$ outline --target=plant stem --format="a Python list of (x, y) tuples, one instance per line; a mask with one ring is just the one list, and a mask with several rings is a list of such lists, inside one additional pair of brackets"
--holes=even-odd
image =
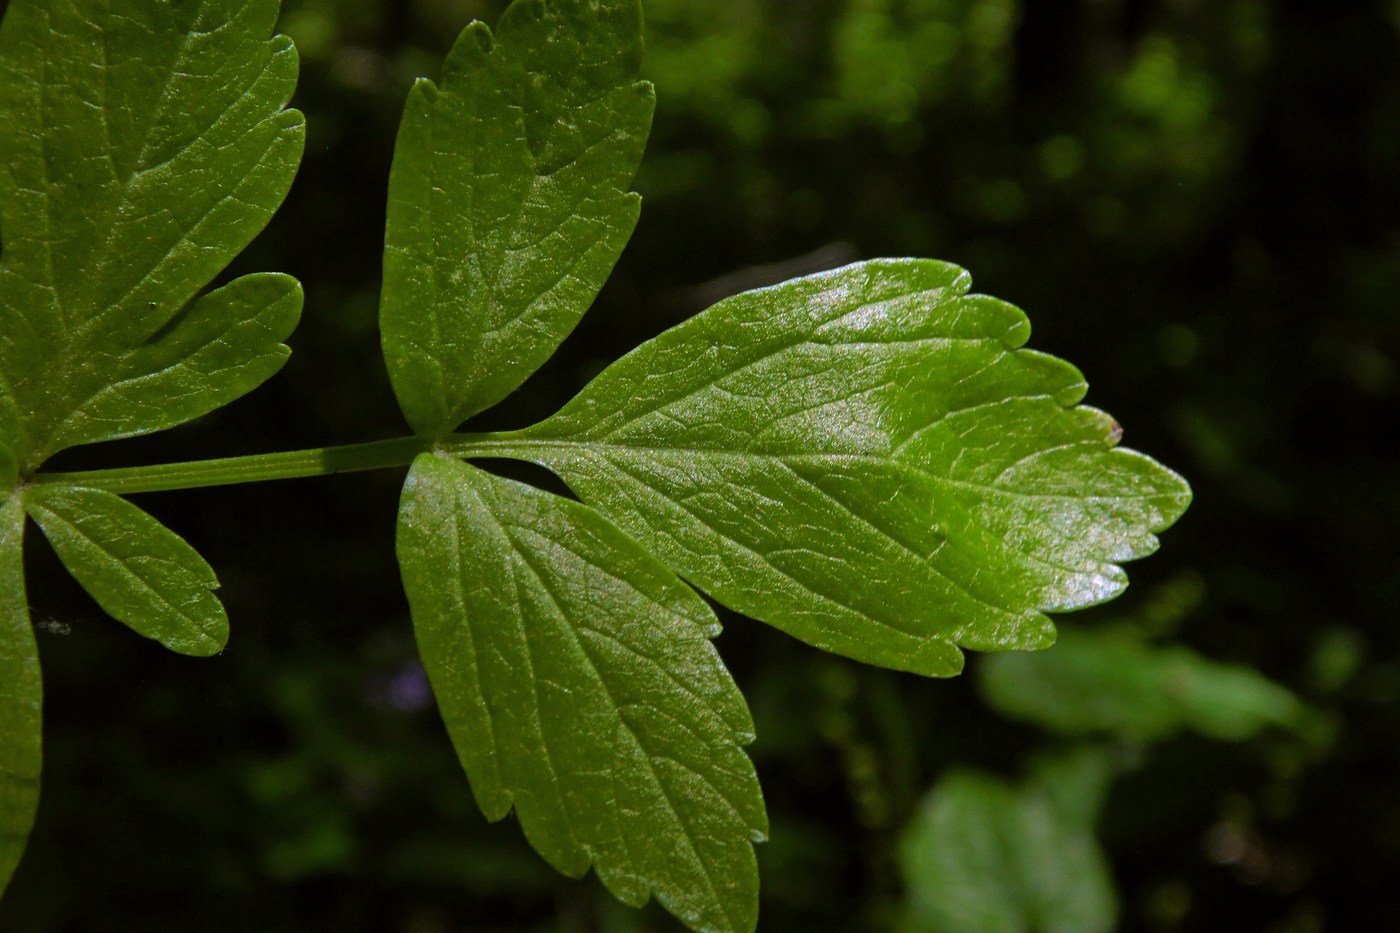
[(187, 462), (64, 473), (37, 473), (30, 479), (31, 484), (57, 484), (100, 489), (119, 494), (174, 490), (326, 475), (340, 473), (406, 466), (419, 454), (433, 449), (433, 443), (416, 437), (409, 437), (349, 445)]
[(409, 466), (419, 454), (436, 450), (457, 458), (492, 457), (532, 460), (534, 450), (559, 447), (559, 441), (540, 442), (519, 438), (515, 432), (454, 434), (438, 442), (412, 437), (330, 447), (165, 464), (71, 472), (37, 473), (28, 481), (35, 485), (64, 485), (99, 489), (118, 494), (144, 493), (308, 477)]

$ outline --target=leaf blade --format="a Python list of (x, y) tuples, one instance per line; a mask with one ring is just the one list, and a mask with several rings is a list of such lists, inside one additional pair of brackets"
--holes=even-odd
[(64, 424), (82, 402), (112, 383), (122, 367), (122, 357), (158, 334), (265, 224), (285, 194), (300, 157), (304, 133), (300, 113), (283, 109), (295, 83), (296, 51), (285, 37), (268, 39), (277, 14), (277, 0), (204, 0), (179, 6), (118, 0), (92, 15), (58, 0), (19, 0), (10, 7), (0, 32), (0, 146), (11, 168), (0, 183), (0, 219), (6, 244), (0, 266), (0, 366), (18, 410), (26, 413), (14, 450), (26, 474), (63, 445), (105, 439), (105, 435)]
[(1188, 729), (1221, 741), (1243, 740), (1269, 727), (1297, 727), (1306, 719), (1307, 707), (1292, 693), (1251, 668), (1212, 661), (1182, 646), (1158, 646), (1107, 632), (1091, 631), (1068, 633), (1053, 652), (1033, 656), (1008, 655), (990, 659), (980, 670), (979, 685), (989, 703), (1008, 716), (1038, 724), (1065, 735), (1113, 734), (1136, 742), (1157, 740)]
[(1127, 582), (1117, 562), (1147, 555), (1189, 501), (1189, 489), (1180, 477), (1138, 453), (1115, 447), (1120, 431), (1111, 417), (1078, 405), (1086, 386), (1074, 366), (1022, 347), (1030, 331), (1023, 314), (1003, 301), (968, 294), (970, 279), (957, 267), (931, 261), (878, 259), (733, 297), (655, 339), (610, 366), (555, 416), (504, 441), (562, 476), (575, 492), (721, 602), (816, 645), (866, 662), (938, 676), (958, 672), (963, 649), (1043, 648), (1055, 635), (1044, 611), (1063, 611), (1111, 599)]
[(592, 863), (603, 881), (623, 902), (639, 906), (653, 893), (663, 905), (697, 929), (752, 929), (756, 912), (757, 877), (751, 844), (767, 831), (754, 770), (740, 747), (752, 738), (752, 724), (742, 699), (709, 642), (719, 626), (702, 599), (586, 507), (433, 455), (422, 455), (410, 472), (400, 516), (399, 555), (422, 657), (478, 803), (489, 819), (500, 819), (513, 807), (529, 840), (557, 869), (578, 876)]
[(220, 652), (228, 639), (228, 619), (220, 602), (213, 592), (219, 584), (211, 567), (185, 541), (141, 509), (106, 491), (76, 487), (34, 486), (26, 496), (26, 507), (70, 572), (107, 613), (140, 633), (180, 653), (206, 657)]
[(298, 281), (282, 274), (246, 275), (198, 298), (156, 336), (121, 357), (121, 368), (112, 371), (112, 382), (78, 405), (65, 421), (55, 440), (63, 447), (95, 438), (106, 440), (164, 429), (198, 418), (246, 394), (281, 369), (291, 352), (283, 342), (297, 325), (303, 296)]
[(1106, 857), (1092, 830), (1114, 766), (1102, 749), (1087, 748), (1039, 764), (1031, 776), (1017, 787), (978, 771), (956, 771), (944, 776), (929, 794), (901, 840), (900, 861), (909, 897), (899, 929), (905, 933), (949, 933), (964, 930), (1034, 930), (1049, 933), (1088, 933), (1113, 929), (1117, 914), (1116, 896)]
[(24, 528), (24, 511), (19, 495), (9, 494), (0, 503), (0, 894), (5, 889), (23, 853), (37, 807), (42, 756), (42, 683), (36, 644), (28, 613), (22, 562), (22, 540)]
[(380, 318), (383, 347), (395, 393), (415, 433), (437, 438), (508, 394), (551, 355), (594, 299), (635, 226), (640, 199), (626, 190), (638, 166), (654, 103), (650, 86), (636, 80), (641, 48), (641, 10), (637, 0), (612, 0), (587, 11), (580, 5), (518, 0), (503, 15), (496, 38), (481, 22), (464, 29), (448, 58), (440, 87), (421, 79), (408, 97), (391, 172)]

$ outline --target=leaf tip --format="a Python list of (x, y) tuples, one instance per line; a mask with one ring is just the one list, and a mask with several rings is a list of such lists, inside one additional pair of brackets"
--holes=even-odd
[[(1106, 447), (1111, 448), (1117, 447), (1123, 436), (1124, 430), (1120, 422), (1110, 414), (1100, 409), (1082, 405), (1074, 408), (1072, 414), (1083, 419), (1084, 426), (1092, 435), (1096, 434)], [(1068, 386), (1060, 390), (1061, 394), (1068, 395), (1070, 389), (1088, 388), (1082, 381), (1078, 386)]]
[(295, 108), (280, 110), (271, 120), (279, 131), (277, 144), (285, 147), (290, 146), (295, 153), (292, 163), (299, 163), (305, 147), (306, 127), (306, 119), (303, 112)]
[[(170, 651), (189, 657), (206, 658), (221, 654), (228, 645), (230, 630), (227, 614), (217, 597), (213, 597), (208, 605), (201, 609), (202, 618), (192, 619), (194, 624), (185, 631), (177, 633), (155, 633), (143, 631), (142, 634), (158, 642)], [(210, 592), (218, 588), (218, 583), (205, 584)]]
[[(1088, 382), (1081, 377), (1079, 379), (1056, 390), (1053, 395), (1056, 403), (1065, 408), (1075, 407), (1087, 394), (1089, 387)], [(1120, 425), (1118, 432), (1120, 437), (1122, 429)], [(1113, 443), (1117, 443), (1116, 438)]]
[(913, 673), (928, 677), (947, 678), (958, 676), (963, 672), (965, 665), (965, 653), (957, 644), (942, 638), (928, 638), (920, 647), (916, 655), (910, 657), (906, 665), (885, 665), (896, 667), (903, 667)]
[(268, 41), (269, 48), (273, 57), (290, 54), (299, 60), (299, 53), (293, 39), (285, 34), (278, 33), (273, 35)]
[(655, 87), (654, 83), (649, 80), (640, 80), (633, 83), (630, 88), (633, 94), (644, 103), (654, 108), (656, 96)]
[(221, 654), (227, 646), (228, 640), (228, 630), (226, 626), (218, 635), (206, 633), (197, 640), (185, 645), (167, 645), (172, 651), (191, 657), (207, 658)]
[(1155, 511), (1147, 527), (1152, 533), (1159, 533), (1168, 529), (1185, 513), (1193, 500), (1194, 494), (1190, 485), (1184, 477), (1142, 452), (1128, 448), (1118, 447), (1113, 450), (1112, 455), (1123, 459), (1138, 476), (1144, 491), (1140, 499)]
[(1164, 484), (1167, 488), (1163, 490), (1158, 508), (1161, 513), (1161, 521), (1152, 527), (1152, 531), (1158, 532), (1164, 531), (1173, 525), (1187, 510), (1193, 501), (1194, 493), (1189, 483), (1184, 477), (1167, 467), (1160, 464), (1156, 464), (1164, 476)]
[(442, 77), (443, 89), (449, 89), (455, 87), (456, 82), (466, 79), (469, 75), (483, 67), (490, 56), (494, 45), (494, 38), (488, 25), (479, 20), (474, 20), (462, 30), (449, 53), (445, 62)]
[(1107, 431), (1105, 439), (1110, 446), (1115, 446), (1121, 441), (1123, 434), (1123, 426), (1109, 415), (1108, 420)]
[(1009, 350), (1019, 349), (1027, 344), (1032, 332), (1032, 328), (1029, 318), (1022, 313), (1018, 313), (1017, 318), (1010, 323), (999, 339), (1003, 347)]

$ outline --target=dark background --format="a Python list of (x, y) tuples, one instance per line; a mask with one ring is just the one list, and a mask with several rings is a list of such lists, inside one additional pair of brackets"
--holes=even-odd
[[(519, 427), (551, 412), (608, 361), (730, 291), (853, 259), (886, 255), (938, 256), (971, 268), (979, 288), (1025, 307), (1036, 329), (1031, 345), (1074, 361), (1093, 384), (1088, 400), (1126, 425), (1126, 440), (1189, 477), (1197, 501), (1117, 603), (1063, 619), (1067, 627), (1127, 620), (1215, 659), (1252, 666), (1305, 698), (1326, 726), (1307, 738), (1274, 732), (1232, 744), (1185, 736), (1141, 750), (1140, 765), (1115, 785), (1099, 828), (1118, 883), (1123, 930), (1400, 930), (1400, 675), (1396, 373), (1400, 320), (1400, 2), (1320, 3), (1220, 0), (647, 0), (649, 75), (660, 100), (652, 142), (636, 186), (646, 198), (638, 231), (598, 303), (551, 364), (478, 426)], [(220, 573), (234, 637), (218, 659), (177, 658), (103, 617), (32, 535), (29, 575), (46, 681), (44, 795), (30, 849), (0, 909), (3, 931), (622, 931), (678, 929), (662, 911), (618, 908), (595, 881), (561, 879), (530, 851), (511, 820), (488, 826), (479, 815), (421, 679), (391, 547), (398, 471), (138, 497), (200, 549)], [(379, 355), (375, 321), (386, 180), (399, 108), (413, 75), (435, 75), (453, 34), (474, 15), (493, 21), (502, 4), (437, 0), (287, 0), (282, 27), (301, 47), (309, 147), (285, 209), (229, 273), (279, 269), (301, 278), (308, 298), (287, 369), (256, 393), (185, 430), (63, 455), (53, 469), (189, 459), (375, 439), (404, 433)], [(990, 712), (976, 691), (977, 658), (964, 678), (932, 682), (827, 657), (757, 623), (730, 616), (718, 645), (750, 700), (760, 733), (752, 749), (772, 812), (772, 841), (761, 846), (764, 930), (868, 930), (886, 927), (903, 897), (895, 859), (900, 833), (927, 787), (954, 764), (1013, 775), (1054, 737)], [(1209, 843), (1226, 827), (1246, 842), (1246, 858), (1223, 859)]]

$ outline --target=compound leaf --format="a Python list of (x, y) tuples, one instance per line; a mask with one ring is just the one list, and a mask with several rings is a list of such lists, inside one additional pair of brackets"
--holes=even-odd
[(26, 507), (71, 573), (106, 612), (139, 633), (181, 653), (206, 657), (223, 649), (228, 637), (228, 621), (222, 606), (212, 591), (218, 586), (214, 572), (191, 546), (144, 511), (113, 494), (95, 489), (38, 485), (26, 492)]
[(994, 298), (968, 294), (970, 278), (955, 266), (923, 260), (878, 260), (732, 297), (654, 339), (605, 370), (555, 416), (525, 431), (500, 436), (501, 450), (550, 466), (582, 497), (686, 577), (728, 605), (815, 645), (863, 661), (937, 676), (961, 670), (960, 646), (982, 650), (1042, 647), (1055, 637), (1044, 611), (1065, 611), (1111, 599), (1127, 584), (1119, 562), (1147, 555), (1190, 500), (1184, 480), (1140, 453), (1115, 447), (1121, 429), (1104, 413), (1077, 405), (1087, 388), (1077, 369), (1058, 359), (1021, 348), (1030, 329), (1022, 312)]
[(593, 301), (636, 224), (640, 198), (626, 191), (639, 163), (654, 104), (651, 86), (636, 80), (641, 54), (640, 0), (582, 3), (518, 0), (503, 14), (496, 37), (479, 21), (462, 32), (447, 60), (441, 86), (420, 79), (407, 100), (391, 172), (381, 308), (382, 344), (394, 390), (415, 433), (436, 438), (504, 397), (549, 357)]
[(1250, 668), (1210, 661), (1183, 647), (1159, 647), (1104, 632), (1068, 632), (1054, 651), (1036, 655), (1008, 655), (988, 659), (979, 672), (981, 688), (990, 703), (1005, 714), (1068, 734), (1104, 732), (1139, 741), (1158, 739), (1188, 728), (1225, 741), (1246, 738), (1269, 726), (1298, 726), (1306, 708), (1293, 694)]
[(530, 842), (561, 872), (580, 876), (592, 863), (604, 884), (623, 902), (639, 906), (651, 895), (697, 930), (751, 930), (756, 920), (757, 876), (752, 844), (767, 831), (756, 775), (741, 746), (752, 739), (752, 723), (741, 696), (709, 641), (720, 630), (711, 608), (666, 568), (587, 506), (428, 453), (416, 460), (405, 488), (399, 520), (398, 554), (422, 658), (478, 804), (489, 819), (502, 819), (513, 807)]
[[(128, 384), (114, 396), (103, 393), (173, 362), (172, 350), (196, 352), (212, 338), (211, 321), (236, 311), (252, 318), (260, 286), (240, 286), (212, 304), (238, 297), (236, 309), (197, 305), (180, 319), (190, 302), (266, 223), (288, 189), (302, 150), (302, 115), (283, 109), (296, 80), (297, 58), (289, 39), (269, 36), (278, 12), (277, 0), (194, 0), (185, 4), (114, 0), (91, 9), (62, 0), (14, 0), (0, 28), (0, 151), (8, 170), (0, 176), (0, 218), (5, 244), (0, 266), (0, 372), (13, 414), (0, 403), (0, 429), (11, 433), (13, 451), (24, 475), (61, 447), (151, 430), (211, 409), (269, 372), (267, 332), (228, 321), (220, 360), (193, 363), (205, 378), (169, 377), (164, 384), (203, 398), (184, 398), (168, 413)], [(227, 384), (217, 369), (233, 370)]]
[(33, 630), (28, 615), (22, 564), (22, 539), (24, 528), (24, 513), (20, 497), (5, 490), (5, 498), (0, 500), (0, 893), (5, 889), (24, 849), (37, 806), (41, 763), (41, 718), (42, 688), (39, 662)]

